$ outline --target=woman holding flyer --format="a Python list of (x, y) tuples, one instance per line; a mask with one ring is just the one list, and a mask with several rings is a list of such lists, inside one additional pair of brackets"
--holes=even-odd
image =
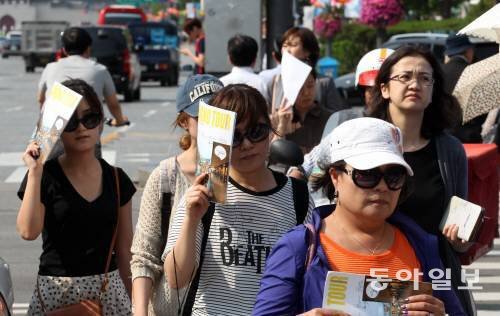
[(313, 148), (320, 143), (323, 130), (332, 112), (325, 108), (321, 107), (315, 99), (316, 91), (315, 81), (316, 73), (314, 68), (307, 78), (299, 93), (295, 102), (293, 105), (288, 104), (286, 99), (284, 99), (279, 109), (271, 115), (272, 123), (277, 132), (273, 139), (285, 138), (296, 143), (301, 148), (303, 153), (306, 154)]
[(103, 118), (102, 106), (94, 90), (82, 80), (74, 79), (61, 83), (83, 97), (81, 101), (65, 128), (61, 136), (66, 153), (43, 164), (39, 158), (39, 146), (34, 143), (30, 144), (23, 156), (28, 172), (19, 188), (18, 195), (22, 200), (17, 219), (17, 230), (23, 239), (34, 240), (42, 233), (43, 245), (36, 285), (28, 310), (28, 315), (38, 315), (87, 300), (99, 300), (104, 315), (131, 315), (130, 293), (131, 289), (130, 270), (130, 248), (132, 237), (131, 199), (136, 190), (128, 176), (119, 168), (115, 168), (102, 159), (96, 159), (94, 148), (99, 139)]
[[(286, 52), (298, 59), (314, 68), (319, 60), (320, 52), (319, 43), (314, 33), (310, 29), (303, 27), (291, 27), (282, 35), (282, 53)], [(335, 86), (334, 80), (330, 77), (326, 76), (318, 76), (315, 80), (315, 86), (316, 92), (315, 99), (321, 108), (327, 109), (333, 112), (343, 109), (347, 107), (345, 100), (340, 95)], [(271, 109), (270, 112), (278, 109), (283, 101), (283, 85), (281, 75), (276, 75), (271, 82), (271, 86), (268, 86), (269, 95)]]
[[(343, 123), (334, 130), (330, 138), (330, 160), (320, 167), (326, 172), (315, 184), (328, 192), (331, 199), (336, 198), (336, 207), (329, 205), (316, 209), (313, 213), (312, 225), (300, 225), (280, 239), (269, 256), (254, 310), (254, 315), (285, 315), (303, 313), (307, 315), (330, 314), (325, 310), (321, 310), (326, 277), (328, 270), (365, 275), (380, 276), (398, 279), (402, 271), (413, 280), (429, 282), (434, 281), (443, 281), (444, 277), (437, 277), (431, 271), (444, 269), (440, 260), (437, 238), (427, 233), (401, 212), (394, 212), (407, 176), (413, 175), (413, 171), (403, 158), (401, 130), (391, 124), (375, 118), (358, 118)], [(403, 315), (421, 314), (446, 315), (465, 315), (454, 290), (450, 288), (431, 294), (419, 294), (401, 298), (399, 304), (392, 305)]]
[[(141, 200), (140, 210), (132, 245), (132, 259), (131, 264), (133, 288), (133, 297), (134, 315), (174, 315), (177, 311), (177, 301), (171, 299), (163, 270), (161, 255), (165, 247), (169, 226), (177, 208), (179, 202), (189, 186), (194, 182), (196, 170), (198, 109), (200, 101), (207, 102), (219, 90), (223, 88), (223, 84), (214, 75), (191, 75), (183, 85), (179, 87), (176, 100), (176, 104), (178, 115), (174, 124), (187, 132), (179, 139), (179, 145), (183, 151), (181, 154), (164, 159), (151, 173), (146, 183)], [(205, 87), (201, 93), (200, 87)]]
[(181, 306), (185, 303), (184, 313), (196, 315), (249, 315), (252, 309), (267, 255), (278, 238), (298, 222), (302, 223), (309, 209), (314, 206), (308, 197), (306, 185), (268, 169), (266, 164), (269, 148), (269, 136), (272, 130), (265, 99), (256, 89), (243, 84), (228, 86), (219, 91), (211, 101), (210, 105), (223, 109), (236, 112), (236, 125), (233, 140), (226, 200), (225, 204), (210, 204), (211, 193), (204, 185), (207, 174), (198, 176), (179, 204), (170, 229), (165, 254), (165, 271), (168, 276), (168, 284), (171, 289), (177, 289), (175, 296)]

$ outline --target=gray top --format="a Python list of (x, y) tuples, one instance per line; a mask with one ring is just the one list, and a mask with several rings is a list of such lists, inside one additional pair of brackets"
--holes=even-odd
[(62, 82), (69, 79), (81, 79), (83, 80), (93, 87), (100, 100), (101, 100), (116, 93), (116, 91), (111, 75), (105, 66), (87, 58), (77, 55), (73, 55), (63, 58), (56, 62), (49, 63), (43, 71), (38, 86), (39, 92), (44, 92), (47, 98), (50, 90), (54, 82)]

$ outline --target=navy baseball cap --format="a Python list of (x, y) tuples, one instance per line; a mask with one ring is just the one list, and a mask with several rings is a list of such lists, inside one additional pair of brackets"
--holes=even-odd
[(449, 56), (451, 56), (459, 54), (474, 46), (469, 40), (468, 36), (464, 35), (460, 35), (450, 34), (446, 40), (446, 47), (445, 54)]
[(196, 75), (190, 76), (182, 86), (177, 90), (176, 104), (177, 112), (185, 112), (192, 117), (198, 117), (199, 101), (202, 100), (207, 103), (215, 93), (224, 87), (223, 83), (216, 77), (212, 75), (205, 74), (201, 75)]

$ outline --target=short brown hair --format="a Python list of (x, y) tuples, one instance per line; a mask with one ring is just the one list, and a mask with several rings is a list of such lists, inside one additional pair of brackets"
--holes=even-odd
[(236, 112), (237, 114), (236, 124), (247, 121), (249, 126), (253, 126), (257, 124), (260, 119), (264, 119), (266, 124), (272, 127), (268, 112), (267, 102), (258, 90), (245, 84), (230, 84), (217, 92), (212, 98), (210, 102), (211, 105), (224, 109)]
[(309, 52), (309, 56), (308, 61), (310, 65), (314, 68), (319, 58), (320, 52), (319, 44), (317, 39), (313, 32), (309, 29), (304, 27), (292, 27), (285, 32), (282, 37), (282, 46), (288, 40), (292, 37), (298, 37), (301, 41), (303, 49)]
[(185, 22), (183, 27), (183, 31), (189, 34), (194, 28), (195, 27), (202, 29), (202, 23), (199, 19), (195, 18), (193, 19), (189, 19)]

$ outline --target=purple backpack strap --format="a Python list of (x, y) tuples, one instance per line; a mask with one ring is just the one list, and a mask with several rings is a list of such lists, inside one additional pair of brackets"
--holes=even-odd
[(306, 227), (307, 231), (308, 247), (306, 255), (305, 264), (305, 270), (306, 272), (309, 268), (311, 264), (313, 258), (316, 251), (316, 232), (314, 227), (313, 224), (309, 223), (305, 223), (304, 226)]

